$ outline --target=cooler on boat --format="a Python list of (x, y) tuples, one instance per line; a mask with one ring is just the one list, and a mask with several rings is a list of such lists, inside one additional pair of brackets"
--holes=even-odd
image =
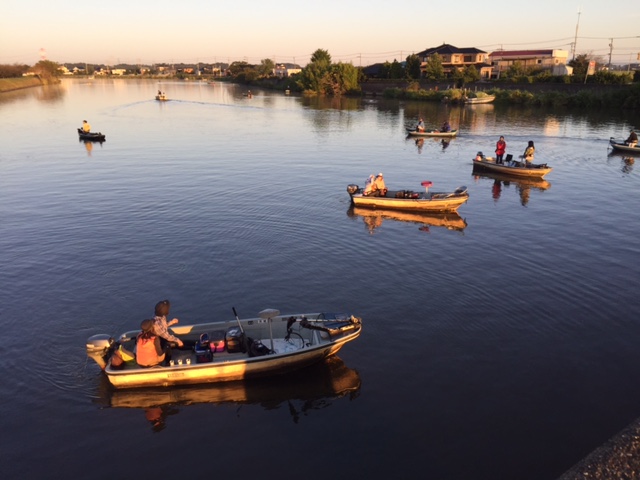
[(246, 352), (244, 344), (244, 333), (237, 327), (233, 327), (227, 330), (225, 337), (226, 347), (228, 353), (233, 353)]
[(213, 353), (211, 349), (210, 340), (208, 333), (202, 333), (194, 348), (197, 363), (204, 363), (211, 362), (213, 358)]

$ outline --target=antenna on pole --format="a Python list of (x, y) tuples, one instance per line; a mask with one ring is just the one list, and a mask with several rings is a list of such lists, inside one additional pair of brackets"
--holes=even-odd
[(574, 41), (572, 45), (572, 59), (575, 59), (576, 54), (576, 50), (578, 31), (580, 18), (581, 12), (581, 7), (579, 7), (578, 10), (578, 18), (576, 26)]

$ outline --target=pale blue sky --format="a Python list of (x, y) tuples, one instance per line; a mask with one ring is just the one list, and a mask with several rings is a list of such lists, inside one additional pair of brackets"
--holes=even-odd
[(206, 62), (243, 60), (254, 64), (267, 57), (279, 62), (295, 62), (305, 66), (312, 52), (319, 48), (328, 50), (334, 61), (352, 62), (355, 66), (403, 59), (409, 54), (446, 43), (461, 47), (476, 47), (489, 52), (501, 48), (505, 50), (551, 48), (571, 51), (579, 18), (576, 53), (592, 53), (608, 59), (610, 39), (613, 38), (613, 63), (635, 62), (640, 49), (640, 8), (638, 0), (589, 0), (578, 2), (554, 0), (539, 0), (528, 2), (498, 0), (438, 2), (395, 0), (324, 0), (316, 2), (269, 1), (163, 0), (153, 2), (115, 0), (84, 2), (65, 0), (3, 0), (0, 21), (0, 63), (37, 63), (43, 48), (47, 59), (59, 62), (115, 63)]

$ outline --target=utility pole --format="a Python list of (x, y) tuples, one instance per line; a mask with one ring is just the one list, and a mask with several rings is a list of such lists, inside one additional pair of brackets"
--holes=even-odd
[(609, 55), (608, 68), (610, 71), (611, 67), (612, 56), (613, 44), (613, 38), (610, 38), (610, 42), (609, 46), (610, 48)]
[(578, 12), (578, 18), (576, 26), (574, 41), (572, 45), (572, 59), (575, 59), (576, 52), (577, 40), (579, 24), (580, 17), (581, 11), (579, 7)]

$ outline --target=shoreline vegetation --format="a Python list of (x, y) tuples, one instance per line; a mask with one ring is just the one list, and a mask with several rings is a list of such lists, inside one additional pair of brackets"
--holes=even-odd
[[(462, 104), (465, 96), (471, 97), (486, 95), (496, 95), (493, 104), (556, 107), (583, 108), (640, 109), (640, 84), (636, 83), (629, 85), (602, 85), (597, 88), (573, 88), (567, 91), (560, 87), (555, 89), (550, 85), (542, 91), (536, 84), (522, 85), (512, 88), (482, 84), (483, 91), (475, 91), (478, 85), (471, 85), (467, 88), (439, 88), (435, 86), (422, 85), (415, 82), (404, 85), (391, 85), (377, 84), (374, 90), (366, 81), (360, 85), (360, 91), (351, 91), (345, 96), (377, 96), (390, 99)], [(27, 88), (60, 83), (60, 79), (56, 77), (49, 78), (38, 75), (24, 77), (10, 78), (0, 78), (0, 93), (8, 92)], [(246, 84), (266, 89), (283, 91), (287, 90), (301, 92), (296, 88), (293, 79), (280, 79), (275, 82), (272, 78), (250, 82)], [(149, 79), (195, 81), (190, 79), (183, 79), (164, 76), (108, 76), (109, 80), (126, 80)], [(215, 77), (208, 78), (203, 76), (198, 81), (239, 83), (235, 79)], [(94, 81), (101, 81), (98, 77)]]

